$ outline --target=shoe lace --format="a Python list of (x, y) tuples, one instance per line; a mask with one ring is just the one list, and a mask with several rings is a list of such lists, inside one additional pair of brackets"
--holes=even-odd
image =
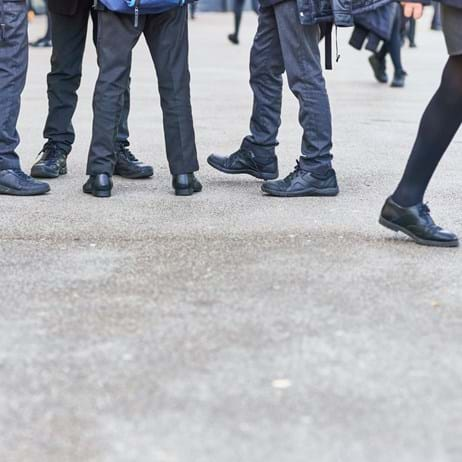
[(244, 149), (239, 149), (239, 150), (229, 156), (229, 159), (232, 160), (245, 158), (246, 159), (253, 159), (253, 156), (251, 152)]
[(298, 160), (297, 159), (296, 164), (293, 170), (284, 180), (286, 182), (290, 182), (296, 177), (297, 177), (302, 170), (302, 169), (300, 165), (300, 161)]
[(41, 157), (42, 162), (43, 161), (56, 161), (59, 159), (60, 155), (60, 151), (57, 146), (53, 143), (47, 143), (39, 153), (38, 152), (37, 158)]
[(31, 181), (32, 179), (32, 178), (20, 169), (12, 169), (12, 170), (18, 179), (23, 183), (27, 183)]
[(119, 155), (127, 160), (131, 162), (138, 162), (138, 160), (130, 150), (128, 147), (122, 146), (121, 146), (119, 150)]
[(431, 210), (430, 209), (428, 203), (422, 203), (420, 206), (420, 213), (425, 216), (431, 215), (430, 214)]
[(431, 211), (428, 205), (428, 203), (422, 203), (419, 208), (419, 213), (422, 218), (426, 221), (429, 228), (438, 230), (442, 228), (436, 225), (431, 216)]
[(239, 149), (239, 150), (231, 154), (228, 158), (228, 164), (231, 166), (238, 162), (238, 163), (243, 162), (252, 165), (256, 168), (257, 168), (257, 164), (255, 160), (254, 156), (252, 152), (245, 149)]

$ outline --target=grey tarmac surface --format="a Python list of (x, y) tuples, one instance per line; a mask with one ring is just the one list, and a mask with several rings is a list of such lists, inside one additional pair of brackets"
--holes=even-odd
[[(81, 194), (91, 127), (91, 95), (97, 71), (94, 52), (89, 44), (76, 122), (77, 141), (69, 162), (69, 175), (51, 182), (53, 192), (43, 198), (0, 198), (0, 461), (7, 462), (456, 462), (462, 460), (462, 272), (460, 251), (417, 247), (377, 225), (381, 205), (398, 180), (416, 133), (419, 117), (437, 85), (446, 55), (441, 34), (428, 31), (429, 17), (418, 25), (418, 50), (405, 49), (404, 60), (409, 76), (406, 90), (394, 90), (373, 81), (366, 54), (347, 47), (348, 32), (340, 31), (341, 62), (327, 76), (334, 117), (336, 167), (343, 194), (333, 199), (274, 199), (261, 196), (259, 182), (245, 177), (228, 177), (210, 169), (204, 160), (210, 152), (232, 153), (246, 133), (251, 104), (247, 62), (256, 17), (246, 14), (241, 47), (232, 47), (225, 39), (233, 21), (230, 15), (201, 15), (191, 26), (193, 101), (204, 192), (189, 199), (173, 197), (165, 157), (156, 82), (144, 43), (136, 50), (133, 77), (133, 109), (131, 119), (133, 149), (141, 159), (155, 164), (155, 178), (138, 182), (117, 179), (113, 199), (101, 200)], [(49, 51), (33, 50), (21, 121), (23, 167), (29, 169), (39, 148), (46, 109), (45, 77), (48, 67)], [(462, 184), (461, 138), (460, 133), (440, 167), (428, 195), (436, 219), (462, 235), (460, 191)], [(286, 91), (279, 152), (282, 175), (294, 166), (300, 143), (296, 100)], [(32, 26), (31, 36), (40, 35), (41, 21)]]

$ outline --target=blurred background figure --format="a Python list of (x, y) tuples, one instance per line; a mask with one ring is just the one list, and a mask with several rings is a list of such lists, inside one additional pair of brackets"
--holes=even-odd
[(396, 3), (390, 3), (367, 13), (355, 16), (355, 27), (349, 43), (356, 49), (361, 50), (366, 42), (366, 49), (373, 52), (369, 59), (374, 75), (378, 82), (383, 83), (388, 83), (389, 79), (386, 68), (386, 56), (390, 55), (394, 68), (394, 75), (391, 86), (397, 88), (404, 87), (407, 74), (404, 70), (401, 59), (401, 50), (403, 42), (402, 27), (402, 18), (403, 14), (402, 7)]
[(440, 31), (442, 31), (441, 14), (441, 6), (440, 2), (433, 1), (432, 4), (434, 9), (434, 13), (431, 25), (431, 30)]
[[(51, 32), (51, 22), (46, 0), (44, 0), (45, 13), (47, 17), (47, 26), (45, 35), (41, 38), (31, 43), (30, 42), (30, 46), (40, 48), (47, 48), (52, 47)], [(33, 2), (29, 2), (29, 8), (34, 14), (37, 13), (35, 6)]]
[[(234, 8), (235, 28), (234, 33), (228, 35), (228, 38), (233, 44), (238, 45), (239, 43), (239, 35), (241, 22), (246, 0), (234, 0)], [(251, 0), (252, 4), (252, 8), (255, 13), (258, 14), (259, 6), (258, 0)]]
[(417, 47), (415, 39), (416, 37), (416, 20), (413, 18), (408, 19), (404, 17), (404, 15), (403, 14), (402, 19), (404, 27), (402, 28), (403, 32), (403, 46), (406, 37), (409, 41), (409, 47), (411, 48), (415, 48)]
[(196, 1), (190, 4), (190, 17), (192, 20), (196, 19), (197, 3)]
[(403, 17), (402, 7), (398, 5), (394, 5), (395, 9), (394, 15), (392, 17), (392, 30), (390, 39), (384, 42), (380, 50), (370, 58), (370, 62), (377, 80), (382, 83), (388, 83), (388, 77), (386, 71), (386, 58), (389, 54), (394, 67), (394, 76), (390, 87), (401, 88), (405, 86), (405, 81), (407, 74), (403, 68), (401, 54), (402, 44), (401, 33), (402, 15)]

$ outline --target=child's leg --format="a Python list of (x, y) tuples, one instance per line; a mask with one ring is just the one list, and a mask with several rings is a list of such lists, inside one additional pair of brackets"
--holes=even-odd
[(401, 74), (404, 72), (401, 59), (401, 50), (402, 46), (401, 33), (401, 19), (402, 11), (400, 7), (396, 8), (396, 12), (393, 24), (392, 34), (390, 40), (387, 45), (388, 45), (388, 50), (394, 66), (395, 70), (395, 74)]
[(319, 47), (319, 41), (320, 33), (319, 26), (303, 26), (300, 22), (298, 6), (296, 0), (289, 0), (274, 6), (284, 61), (290, 87), (300, 104), (299, 120), (304, 132), (302, 143), (302, 154), (300, 162), (303, 169), (320, 175), (330, 173), (331, 167), (332, 129), (330, 105), (322, 70)]
[(281, 115), (283, 84), (282, 76), (285, 70), (280, 41), (273, 7), (262, 8), (259, 18), (257, 31), (251, 51), (250, 64), (250, 84), (253, 94), (253, 107), (250, 125), (251, 134), (243, 140), (242, 147), (253, 152), (261, 162), (275, 157), (275, 149), (278, 144), (277, 136), (281, 123)]
[[(130, 145), (129, 138), (129, 130), (128, 121), (130, 110), (131, 103), (130, 90), (130, 78), (129, 83), (127, 88), (123, 96), (123, 107), (119, 124), (117, 138), (116, 142), (118, 146), (123, 146), (127, 147)], [(91, 9), (91, 14), (93, 25), (93, 42), (97, 48), (98, 26), (98, 10)]]
[(240, 30), (240, 26), (242, 21), (242, 17), (245, 4), (245, 0), (235, 0), (234, 3), (235, 26), (235, 31), (234, 35), (238, 38)]
[(120, 15), (107, 11), (98, 13), (98, 36), (97, 40), (98, 62), (100, 71), (94, 94), (93, 105), (94, 115), (92, 140), (89, 155), (87, 170), (88, 175), (106, 174), (112, 175), (115, 162), (115, 146), (124, 100), (123, 96), (127, 89), (129, 84), (132, 51), (138, 40), (144, 25), (144, 17), (140, 18), (139, 28), (134, 28), (133, 17), (129, 15)]
[(394, 201), (404, 207), (415, 206), (423, 201), (425, 192), (432, 177), (440, 161), (461, 125), (462, 121), (462, 91), (461, 87), (462, 77), (462, 55), (450, 57), (443, 74), (441, 85), (428, 106), (422, 118), (417, 138), (401, 182), (393, 196)]
[(189, 53), (188, 32), (188, 12), (187, 7), (180, 7), (159, 15), (147, 15), (144, 32), (156, 69), (163, 113), (164, 129), (167, 154), (171, 173), (175, 175), (195, 172), (199, 169), (193, 124), (190, 93), (190, 76), (188, 58)]
[(19, 169), (19, 159), (15, 152), (19, 142), (19, 136), (16, 129), (20, 108), (20, 97), (25, 85), (28, 57), (27, 24), (27, 10), (25, 2), (5, 2), (3, 6), (4, 10), (5, 36), (0, 39), (0, 154), (0, 170)]
[(80, 5), (74, 16), (60, 15), (51, 12), (51, 27), (53, 47), (51, 61), (51, 69), (47, 77), (48, 112), (43, 135), (46, 140), (54, 143), (67, 154), (71, 151), (75, 138), (75, 133), (72, 125), (72, 121), (77, 105), (78, 99), (77, 92), (80, 86), (82, 73), (82, 65), (87, 35), (90, 6)]

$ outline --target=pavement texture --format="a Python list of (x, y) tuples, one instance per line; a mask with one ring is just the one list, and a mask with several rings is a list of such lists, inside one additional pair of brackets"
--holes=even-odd
[[(418, 25), (418, 49), (403, 52), (409, 76), (407, 89), (397, 90), (374, 82), (365, 53), (347, 46), (348, 31), (339, 31), (341, 60), (327, 76), (334, 117), (336, 167), (342, 192), (337, 198), (275, 199), (261, 196), (259, 182), (247, 177), (228, 177), (210, 169), (204, 160), (210, 152), (231, 153), (248, 130), (251, 96), (248, 84), (248, 54), (257, 19), (251, 13), (244, 17), (242, 45), (234, 48), (224, 38), (232, 23), (232, 16), (205, 14), (191, 24), (191, 58), (194, 110), (204, 192), (191, 198), (177, 198), (172, 194), (166, 160), (156, 82), (144, 43), (135, 52), (133, 74), (132, 148), (142, 160), (155, 164), (155, 178), (145, 181), (116, 180), (113, 199), (98, 200), (81, 193), (91, 128), (91, 96), (97, 72), (94, 50), (89, 44), (75, 125), (78, 139), (69, 161), (69, 175), (51, 182), (53, 192), (40, 198), (0, 198), (0, 461), (5, 462), (450, 462), (462, 461), (462, 271), (460, 250), (421, 248), (377, 225), (380, 207), (399, 179), (414, 138), (421, 113), (437, 85), (446, 56), (442, 35), (429, 30), (428, 16)], [(41, 133), (46, 113), (46, 76), (50, 52), (32, 49), (29, 77), (20, 124), (22, 165), (29, 170), (42, 143)], [(439, 222), (462, 235), (460, 192), (462, 185), (461, 135), (449, 150), (427, 194)], [(301, 132), (297, 122), (297, 102), (286, 89), (279, 153), (281, 173), (289, 173), (299, 153)], [(31, 38), (39, 35), (44, 24), (39, 20), (32, 25)]]

